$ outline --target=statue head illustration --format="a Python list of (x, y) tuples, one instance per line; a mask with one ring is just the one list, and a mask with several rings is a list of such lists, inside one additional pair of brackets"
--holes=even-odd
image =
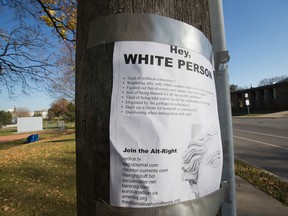
[(198, 135), (192, 138), (182, 156), (183, 163), (182, 164), (182, 180), (188, 181), (195, 196), (197, 198), (207, 194), (217, 188), (217, 183), (215, 187), (215, 183), (212, 178), (219, 179), (219, 166), (221, 171), (221, 153), (220, 149), (213, 148), (213, 144), (219, 140), (217, 136), (218, 134), (214, 128), (210, 127), (209, 129), (203, 130), (197, 134)]

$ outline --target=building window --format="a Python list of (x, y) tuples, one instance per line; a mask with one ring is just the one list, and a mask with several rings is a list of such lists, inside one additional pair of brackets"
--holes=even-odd
[(270, 88), (269, 91), (269, 97), (272, 99), (276, 99), (276, 88)]
[(257, 100), (256, 93), (257, 92), (253, 91), (251, 93), (251, 99), (252, 101), (256, 101)]
[(273, 92), (272, 97), (274, 99), (276, 99), (276, 88), (273, 88)]
[(260, 92), (260, 97), (262, 100), (266, 100), (266, 93), (265, 89), (261, 89)]

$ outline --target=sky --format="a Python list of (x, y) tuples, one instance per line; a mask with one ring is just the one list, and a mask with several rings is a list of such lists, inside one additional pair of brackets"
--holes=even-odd
[[(31, 112), (33, 111), (48, 110), (51, 106), (51, 105), (56, 99), (52, 97), (48, 94), (50, 93), (46, 93), (43, 91), (37, 91), (29, 92), (29, 95), (21, 94), (16, 95), (13, 99), (11, 99), (6, 91), (6, 88), (1, 88), (2, 92), (2, 94), (0, 91), (0, 110), (2, 110), (7, 111), (8, 109), (19, 108), (28, 108)], [(3, 29), (10, 31), (9, 30), (13, 29), (14, 25), (13, 24), (13, 13), (5, 8), (0, 8), (0, 30)], [(51, 29), (47, 27), (48, 28), (43, 28), (47, 33), (51, 33)], [(21, 92), (21, 86), (16, 86), (16, 90), (17, 92)]]
[[(229, 71), (230, 84), (234, 84), (240, 87), (249, 88), (250, 86), (257, 87), (260, 81), (265, 78), (271, 78), (288, 74), (288, 0), (223, 0), (223, 6), (227, 48), (230, 54)], [(3, 92), (0, 96), (0, 110), (5, 110), (17, 107), (25, 107), (32, 111), (44, 109), (48, 109), (55, 99), (48, 96), (49, 94), (37, 93), (37, 95), (21, 96), (13, 100), (9, 99)], [(0, 10), (0, 27), (5, 24), (3, 20), (4, 13)]]
[(288, 0), (243, 0), (239, 1), (233, 0), (223, 0), (224, 17), (226, 36), (226, 45), (230, 55), (229, 70), (230, 84), (234, 84), (243, 87), (257, 87), (259, 83), (262, 79), (285, 75), (288, 75)]

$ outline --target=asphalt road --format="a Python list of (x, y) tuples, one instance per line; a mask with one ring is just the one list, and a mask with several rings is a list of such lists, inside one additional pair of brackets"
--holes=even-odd
[(278, 176), (288, 180), (288, 118), (233, 118), (233, 127), (234, 147), (235, 157), (240, 159), (250, 164), (255, 166), (266, 170)]

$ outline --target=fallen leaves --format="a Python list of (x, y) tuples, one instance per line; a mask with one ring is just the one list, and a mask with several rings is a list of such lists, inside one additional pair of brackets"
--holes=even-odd
[(15, 216), (20, 215), (50, 215), (75, 215), (76, 210), (76, 196), (75, 145), (74, 134), (67, 134), (67, 135), (55, 137), (51, 139), (39, 141), (39, 142), (27, 145), (18, 146), (10, 149), (0, 150), (0, 215), (6, 216), (11, 215)]
[(281, 202), (285, 205), (288, 206), (288, 182), (283, 180), (282, 180), (276, 176), (264, 170), (257, 168), (251, 166), (239, 160), (235, 160), (235, 173), (261, 190), (265, 192), (276, 199)]

